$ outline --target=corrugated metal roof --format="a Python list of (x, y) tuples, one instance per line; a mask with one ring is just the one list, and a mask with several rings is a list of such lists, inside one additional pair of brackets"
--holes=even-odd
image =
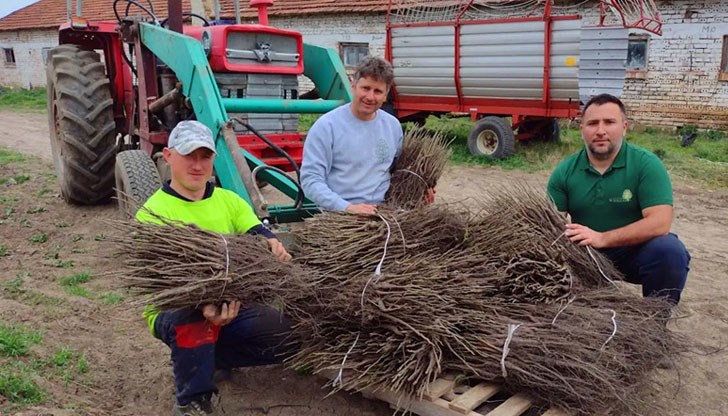
[[(56, 28), (67, 21), (67, 5), (65, 0), (41, 0), (0, 19), (0, 31), (21, 30), (51, 28)], [(115, 21), (113, 9), (113, 0), (82, 0), (82, 15), (92, 20), (101, 21)], [(155, 13), (161, 18), (167, 17), (167, 0), (151, 0)], [(191, 8), (189, 0), (182, 0), (183, 10), (188, 12)], [(121, 1), (118, 5), (119, 12), (123, 13), (126, 3)], [(72, 0), (72, 11), (75, 16), (76, 0)], [(141, 4), (148, 6), (148, 0), (142, 0)], [(132, 5), (131, 13), (137, 14)]]

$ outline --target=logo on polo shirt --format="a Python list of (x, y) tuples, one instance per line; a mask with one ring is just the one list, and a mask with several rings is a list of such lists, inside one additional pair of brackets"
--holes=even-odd
[(631, 190), (629, 189), (625, 189), (622, 193), (621, 197), (613, 197), (609, 199), (610, 202), (619, 203), (625, 203), (630, 202), (633, 198), (633, 194)]

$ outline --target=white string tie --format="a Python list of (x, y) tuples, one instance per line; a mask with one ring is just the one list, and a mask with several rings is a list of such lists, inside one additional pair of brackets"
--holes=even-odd
[(509, 345), (515, 332), (521, 325), (521, 324), (516, 325), (512, 324), (508, 324), (508, 334), (503, 347), (502, 357), (500, 363), (501, 363), (502, 375), (504, 379), (507, 378), (507, 372), (505, 364), (505, 360), (509, 352)]
[(222, 239), (224, 243), (225, 247), (226, 260), (225, 271), (225, 275), (226, 279), (228, 277), (230, 261), (228, 242), (223, 234), (219, 233), (219, 235)]
[(345, 363), (349, 355), (352, 351), (356, 345), (359, 339), (361, 333), (359, 331), (354, 342), (345, 355), (343, 359), (337, 376), (332, 383), (332, 387), (341, 387), (343, 382), (343, 374)]
[(616, 283), (606, 275), (606, 274), (602, 269), (595, 255), (594, 255), (590, 246), (586, 246), (588, 252), (590, 256), (596, 265), (599, 271), (604, 278), (610, 283), (616, 287)]
[(429, 184), (428, 183), (422, 176), (415, 172), (408, 169), (406, 169), (402, 168), (404, 169), (399, 169), (395, 172), (404, 172), (409, 173), (415, 176), (420, 179), (421, 182), (428, 188), (429, 188)]
[(575, 300), (575, 298), (571, 298), (557, 313), (554, 317), (552, 321), (552, 325), (555, 325), (555, 323), (560, 314)]
[(382, 257), (375, 270), (373, 275), (369, 278), (364, 287), (362, 292), (361, 299), (360, 303), (362, 308), (364, 307), (364, 299), (365, 293), (368, 287), (372, 283), (373, 279), (375, 283), (378, 282), (381, 276), (381, 270), (385, 259), (390, 238), (391, 234), (391, 228), (389, 224), (384, 217), (380, 214), (376, 214), (385, 224), (387, 228), (387, 236), (385, 240), (383, 253)]
[(600, 351), (604, 351), (605, 348), (609, 342), (613, 339), (617, 332), (617, 328), (616, 313), (615, 311), (610, 309), (612, 313), (613, 332), (612, 333), (609, 337), (604, 343), (600, 349)]

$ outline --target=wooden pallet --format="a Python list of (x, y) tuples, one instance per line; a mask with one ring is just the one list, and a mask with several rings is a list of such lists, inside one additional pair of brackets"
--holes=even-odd
[(533, 399), (524, 393), (518, 393), (514, 395), (506, 393), (501, 385), (489, 383), (479, 383), (475, 385), (460, 384), (455, 377), (447, 376), (435, 380), (430, 386), (428, 394), (421, 399), (406, 396), (390, 391), (366, 391), (362, 392), (365, 397), (378, 399), (389, 403), (391, 407), (403, 411), (407, 411), (422, 416), (518, 416), (526, 413), (530, 416), (570, 416), (566, 413), (556, 408), (544, 409), (537, 407)]

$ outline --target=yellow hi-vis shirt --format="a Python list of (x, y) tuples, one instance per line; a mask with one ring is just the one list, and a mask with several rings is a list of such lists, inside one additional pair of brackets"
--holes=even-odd
[[(214, 188), (212, 194), (207, 198), (197, 201), (188, 201), (170, 194), (160, 189), (153, 194), (136, 214), (136, 219), (141, 222), (164, 224), (160, 219), (152, 215), (148, 211), (166, 219), (187, 224), (194, 224), (203, 229), (224, 234), (242, 234), (261, 223), (252, 208), (234, 192), (220, 188)], [(154, 325), (159, 312), (150, 305), (145, 308), (143, 313), (152, 334), (154, 335)]]

